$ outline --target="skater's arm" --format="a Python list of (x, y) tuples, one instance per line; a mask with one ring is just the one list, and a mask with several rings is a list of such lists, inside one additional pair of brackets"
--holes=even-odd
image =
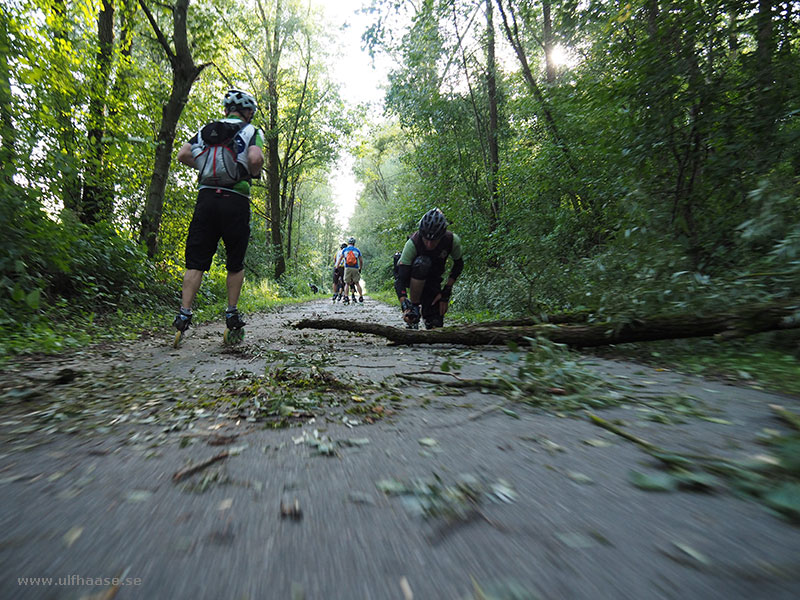
[(248, 147), (247, 155), (250, 172), (255, 179), (260, 177), (264, 162), (264, 157), (262, 149), (256, 145)]
[(192, 168), (197, 169), (197, 165), (192, 153), (192, 148), (191, 144), (187, 142), (179, 149), (177, 156), (177, 160), (182, 163)]
[(397, 276), (395, 279), (395, 288), (398, 299), (402, 302), (403, 298), (407, 295), (407, 289), (410, 283), (411, 271), (411, 266), (417, 254), (415, 245), (409, 238), (405, 244), (400, 257), (397, 263)]
[(454, 242), (450, 257), (453, 261), (453, 265), (447, 279), (445, 285), (440, 293), (434, 299), (433, 304), (439, 303), (439, 312), (443, 317), (448, 309), (453, 286), (463, 270), (464, 263), (460, 241), (460, 238), (454, 234)]
[(453, 245), (450, 257), (453, 262), (445, 288), (451, 288), (463, 270), (464, 264), (462, 249), (459, 235), (454, 234)]
[(409, 284), (411, 272), (411, 266), (398, 263), (398, 274), (395, 280), (395, 289), (398, 299), (401, 300), (407, 295), (407, 289)]

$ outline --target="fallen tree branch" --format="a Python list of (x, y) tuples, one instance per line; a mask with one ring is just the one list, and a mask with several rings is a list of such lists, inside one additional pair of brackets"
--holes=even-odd
[(502, 345), (510, 342), (521, 343), (540, 337), (559, 343), (575, 347), (592, 347), (613, 344), (671, 339), (715, 336), (721, 339), (729, 339), (767, 331), (796, 328), (800, 328), (800, 304), (796, 302), (749, 305), (706, 316), (683, 314), (632, 319), (622, 323), (609, 323), (561, 326), (550, 324), (519, 326), (484, 326), (480, 323), (466, 326), (420, 330), (340, 319), (302, 320), (293, 325), (299, 329), (337, 329), (345, 331), (378, 335), (398, 344), (460, 344), (472, 346), (483, 345)]
[(186, 478), (187, 478), (220, 460), (226, 459), (229, 455), (228, 451), (224, 451), (198, 464), (187, 467), (187, 468), (177, 472), (173, 476), (173, 482), (177, 483)]
[(537, 316), (520, 318), (491, 321), (484, 321), (467, 325), (479, 325), (482, 327), (524, 326), (531, 326), (543, 324), (554, 324), (558, 325), (582, 323), (587, 322), (592, 313), (588, 311), (581, 311), (569, 313), (559, 313), (550, 315), (545, 313)]

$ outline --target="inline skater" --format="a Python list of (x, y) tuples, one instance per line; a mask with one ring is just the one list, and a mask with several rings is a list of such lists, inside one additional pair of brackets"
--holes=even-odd
[[(403, 313), (403, 318), (409, 328), (416, 328), (421, 317), (427, 329), (443, 326), (444, 316), (448, 309), (453, 286), (463, 269), (464, 263), (459, 236), (447, 230), (448, 222), (440, 209), (434, 208), (425, 213), (419, 223), (418, 231), (409, 237), (397, 262), (397, 275), (395, 281), (395, 288)], [(448, 257), (452, 260), (452, 267), (443, 288), (442, 281)]]

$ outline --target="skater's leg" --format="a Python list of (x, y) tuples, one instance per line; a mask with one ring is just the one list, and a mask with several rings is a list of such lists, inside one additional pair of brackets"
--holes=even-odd
[(237, 272), (227, 272), (226, 282), (228, 305), (230, 307), (236, 307), (239, 299), (244, 279), (244, 271), (243, 269)]
[(187, 311), (190, 311), (194, 300), (202, 282), (203, 274), (203, 270), (191, 269), (187, 269), (184, 274), (182, 288), (182, 302), (181, 307)]
[(412, 277), (410, 281), (409, 292), (409, 298), (412, 303), (416, 305), (421, 304), (422, 300), (422, 296), (423, 290), (425, 286), (426, 280), (422, 279), (416, 279)]

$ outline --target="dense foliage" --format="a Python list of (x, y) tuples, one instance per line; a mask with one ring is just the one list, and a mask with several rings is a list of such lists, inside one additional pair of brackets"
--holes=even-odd
[(371, 241), (373, 285), (386, 285), (390, 255), (399, 248), (421, 214), (434, 205), (443, 209), (464, 241), (468, 269), (454, 296), (462, 308), (520, 312), (559, 311), (588, 307), (601, 314), (642, 314), (675, 309), (714, 309), (739, 302), (796, 296), (800, 288), (800, 89), (800, 11), (796, 2), (720, 2), (700, 0), (581, 3), (519, 0), (428, 0), (418, 3), (376, 0), (374, 25), (364, 37), (374, 50), (399, 58), (386, 98), (395, 126), (376, 128), (362, 146), (358, 170), (364, 186), (356, 221), (360, 237)]
[[(242, 87), (254, 93), (261, 107), (254, 122), (278, 158), (263, 179), (255, 183), (252, 196), (252, 237), (245, 265), (254, 290), (302, 295), (312, 281), (319, 284), (341, 233), (327, 180), (353, 119), (329, 73), (336, 42), (327, 31), (322, 15), (293, 0), (259, 0), (249, 5), (222, 0), (176, 1), (173, 5), (135, 0), (17, 0), (0, 5), (0, 213), (0, 328), (3, 333), (0, 355), (29, 349), (49, 351), (96, 336), (92, 323), (101, 322), (118, 331), (125, 323), (141, 325), (174, 310), (183, 270), (183, 247), (196, 196), (194, 174), (174, 161), (175, 150), (205, 123), (221, 116), (223, 92), (230, 87)], [(222, 246), (197, 300), (199, 310), (224, 302), (224, 251)], [(257, 282), (270, 279), (280, 283), (262, 286)]]
[[(633, 315), (677, 309), (710, 310), (740, 302), (796, 297), (800, 288), (800, 9), (796, 2), (657, 1), (372, 0), (373, 25), (362, 35), (367, 49), (395, 60), (386, 95), (386, 118), (368, 124), (332, 80), (329, 67), (337, 57), (334, 34), (317, 9), (298, 0), (176, 0), (171, 5), (142, 0), (11, 0), (0, 6), (0, 303), (4, 341), (0, 354), (31, 347), (32, 336), (54, 350), (75, 323), (173, 311), (182, 271), (183, 245), (195, 198), (194, 174), (174, 162), (174, 151), (204, 123), (219, 116), (223, 90), (235, 85), (252, 91), (260, 105), (255, 122), (264, 132), (268, 168), (253, 190), (252, 238), (245, 265), (254, 289), (300, 293), (312, 282), (326, 290), (330, 258), (343, 234), (336, 222), (329, 179), (337, 157), (355, 131), (361, 131), (355, 170), (364, 188), (351, 226), (366, 257), (366, 281), (373, 291), (389, 289), (392, 257), (427, 208), (441, 206), (464, 242), (467, 267), (453, 298), (465, 312), (532, 313), (590, 308), (597, 315)], [(223, 301), (224, 257), (222, 249), (197, 299), (201, 309)]]

